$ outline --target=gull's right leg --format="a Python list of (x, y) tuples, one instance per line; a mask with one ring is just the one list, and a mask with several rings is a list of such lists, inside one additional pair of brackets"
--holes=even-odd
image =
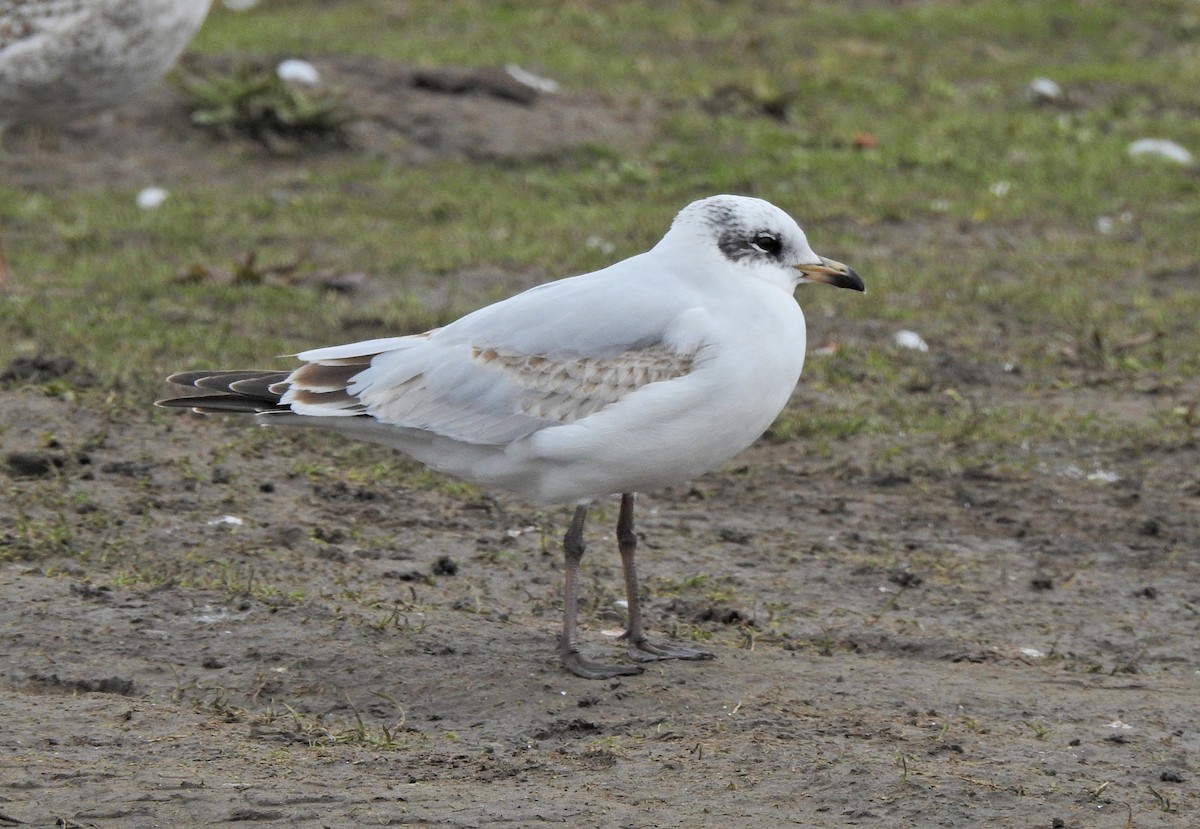
[(629, 642), (628, 652), (631, 659), (638, 662), (646, 662), (669, 659), (702, 660), (714, 659), (715, 655), (711, 652), (668, 643), (653, 643), (646, 638), (643, 626), (635, 558), (637, 540), (633, 516), (636, 496), (632, 493), (624, 493), (622, 497), (617, 526), (617, 536), (626, 587), (629, 622), (624, 638)]
[(617, 676), (641, 674), (643, 669), (637, 666), (615, 666), (596, 663), (583, 659), (574, 643), (577, 623), (577, 580), (578, 568), (584, 552), (583, 529), (586, 513), (586, 506), (580, 505), (576, 509), (569, 527), (564, 537), (564, 611), (563, 628), (559, 642), (559, 652), (562, 663), (573, 674), (586, 679), (607, 679)]

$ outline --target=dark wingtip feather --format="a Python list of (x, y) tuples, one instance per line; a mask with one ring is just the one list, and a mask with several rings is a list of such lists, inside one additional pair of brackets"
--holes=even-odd
[(157, 400), (154, 405), (166, 408), (185, 408), (200, 413), (244, 413), (255, 414), (269, 412), (284, 412), (289, 411), (287, 407), (280, 406), (231, 395), (213, 394), (215, 395), (195, 395)]
[(188, 408), (201, 413), (255, 413), (288, 411), (288, 407), (278, 404), (282, 393), (272, 391), (271, 386), (284, 386), (289, 372), (262, 370), (224, 371), (200, 370), (180, 372), (170, 375), (166, 381), (175, 385), (200, 390), (201, 394), (179, 396), (156, 401), (156, 405), (169, 408)]

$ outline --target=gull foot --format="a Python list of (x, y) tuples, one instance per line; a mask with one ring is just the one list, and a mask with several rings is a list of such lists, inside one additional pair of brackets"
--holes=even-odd
[(629, 676), (643, 673), (645, 669), (636, 665), (607, 665), (590, 661), (583, 658), (577, 650), (572, 649), (561, 654), (561, 660), (564, 666), (572, 673), (584, 679), (601, 680), (621, 676)]
[(715, 659), (715, 654), (709, 651), (695, 649), (673, 644), (656, 644), (643, 638), (637, 641), (629, 641), (628, 654), (631, 659), (637, 662), (649, 662), (672, 659), (695, 660), (708, 660)]

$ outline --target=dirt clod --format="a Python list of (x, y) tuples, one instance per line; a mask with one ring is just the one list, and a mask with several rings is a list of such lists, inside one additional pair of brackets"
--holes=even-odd
[(12, 477), (27, 478), (34, 478), (52, 475), (66, 466), (67, 459), (63, 453), (43, 451), (15, 451), (5, 454), (5, 464), (8, 472)]

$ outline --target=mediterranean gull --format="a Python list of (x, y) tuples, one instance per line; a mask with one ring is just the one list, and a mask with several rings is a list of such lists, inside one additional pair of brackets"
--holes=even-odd
[(593, 680), (642, 672), (637, 665), (605, 665), (586, 660), (576, 648), (577, 572), (584, 551), (583, 526), (590, 501), (622, 492), (616, 531), (628, 602), (627, 652), (634, 662), (713, 658), (711, 653), (678, 645), (650, 643), (643, 630), (635, 564), (634, 493), (679, 483), (715, 468), (758, 439), (782, 410), (798, 382), (805, 354), (806, 322), (793, 294), (799, 283), (816, 282), (863, 291), (863, 280), (848, 266), (816, 255), (796, 222), (778, 207), (756, 198), (720, 194), (687, 205), (653, 249), (598, 271), (541, 285), (426, 333), (315, 349), (295, 355), (306, 364), (292, 371), (186, 371), (167, 379), (198, 392), (158, 403), (208, 412), (253, 412), (261, 424), (322, 427), (356, 439), (388, 445), (441, 472), (481, 485), (505, 489), (538, 504), (574, 503), (576, 507), (564, 540), (564, 617), (558, 652), (566, 669)]
[(169, 70), (206, 17), (211, 0), (0, 0), (0, 129), (16, 123), (60, 124), (82, 115), (106, 109), (139, 94)]

